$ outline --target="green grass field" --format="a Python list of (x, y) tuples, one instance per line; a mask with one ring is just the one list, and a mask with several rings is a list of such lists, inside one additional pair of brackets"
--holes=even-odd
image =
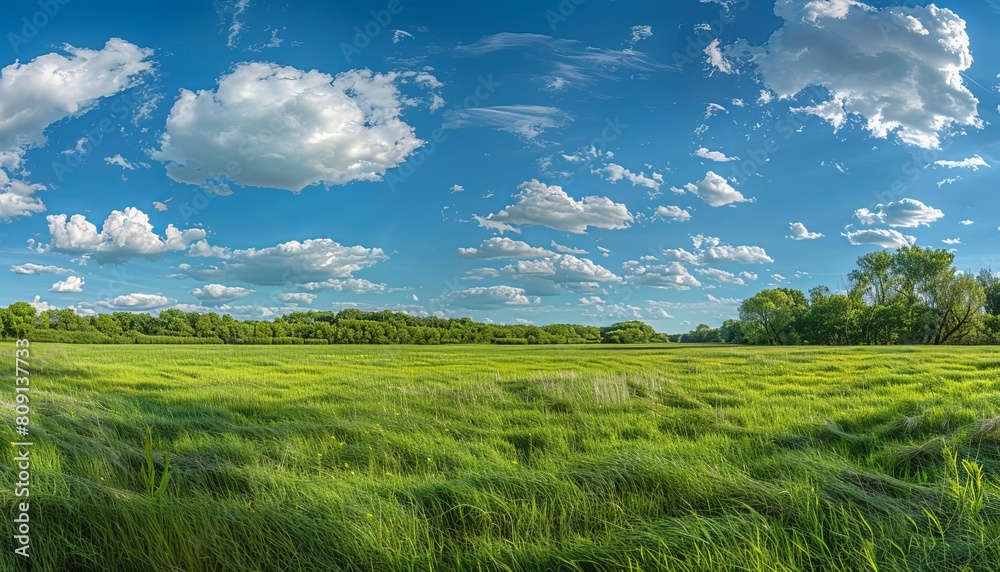
[[(788, 348), (660, 346), (624, 347), (400, 347), (80, 346), (37, 344), (31, 348), (32, 416), (31, 562), (36, 570), (303, 570), (853, 570), (998, 570), (1000, 550), (1000, 348)], [(149, 494), (142, 476), (147, 425), (152, 428), (155, 472), (163, 473), (163, 452), (170, 452), (170, 480), (162, 495)], [(13, 449), (2, 460), (4, 515), (15, 515)], [(3, 518), (0, 569), (17, 570), (11, 518)], [(0, 429), (13, 441), (13, 364), (11, 359)]]

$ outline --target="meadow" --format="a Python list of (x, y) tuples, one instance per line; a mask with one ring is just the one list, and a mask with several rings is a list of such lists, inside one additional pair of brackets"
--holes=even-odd
[[(1000, 548), (1000, 347), (746, 347), (671, 345), (629, 346), (159, 346), (34, 344), (31, 349), (32, 570), (241, 571), (412, 570), (986, 571), (999, 569)], [(25, 569), (14, 552), (14, 453), (11, 447), (0, 460), (2, 506), (0, 570)], [(1, 390), (0, 430), (14, 442), (13, 359), (7, 388)], [(13, 343), (2, 343), (3, 355), (13, 356)]]

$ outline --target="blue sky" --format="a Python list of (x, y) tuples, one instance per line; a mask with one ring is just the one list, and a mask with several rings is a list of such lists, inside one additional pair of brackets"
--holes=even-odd
[(930, 4), (828, 0), (632, 2), (588, 0), (488, 3), (353, 2), (349, 3), (236, 1), (151, 4), (46, 0), (14, 3), (0, 19), (5, 35), (0, 93), (0, 266), (4, 266), (1, 304), (34, 299), (37, 308), (72, 307), (80, 312), (188, 310), (227, 312), (241, 318), (266, 318), (301, 309), (380, 308), (502, 322), (606, 324), (640, 318), (661, 331), (677, 332), (734, 317), (740, 300), (768, 286), (844, 288), (846, 275), (864, 252), (909, 244), (954, 249), (959, 270), (1000, 269), (997, 114), (1000, 106), (1000, 5), (990, 2)]

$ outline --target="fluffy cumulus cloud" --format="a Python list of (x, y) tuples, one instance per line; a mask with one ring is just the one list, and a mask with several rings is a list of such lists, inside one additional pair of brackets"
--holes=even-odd
[(667, 221), (674, 221), (681, 222), (689, 220), (693, 217), (690, 212), (677, 206), (659, 206), (655, 209), (654, 218)]
[(445, 123), (441, 126), (446, 129), (453, 129), (475, 127), (484, 127), (515, 134), (527, 141), (534, 141), (546, 131), (560, 127), (572, 121), (570, 115), (563, 111), (553, 107), (532, 105), (511, 105), (507, 106), (478, 107), (450, 110), (444, 115)]
[(549, 258), (534, 260), (519, 261), (500, 270), (500, 274), (520, 283), (534, 293), (547, 294), (555, 294), (561, 292), (560, 285), (571, 291), (595, 291), (600, 289), (600, 283), (619, 283), (623, 280), (612, 272), (588, 259), (581, 258), (568, 254), (558, 254)]
[(193, 242), (204, 239), (207, 233), (201, 229), (180, 230), (169, 224), (163, 237), (155, 233), (147, 215), (133, 206), (121, 211), (114, 210), (106, 219), (100, 231), (82, 215), (76, 214), (68, 218), (65, 214), (47, 216), (50, 239), (49, 249), (56, 252), (88, 255), (100, 264), (108, 263), (119, 264), (131, 258), (159, 259), (168, 251), (184, 250)]
[(96, 303), (96, 305), (108, 309), (141, 312), (173, 305), (178, 301), (167, 297), (162, 294), (130, 293), (131, 294), (121, 295), (114, 298), (102, 300)]
[(12, 273), (24, 275), (53, 274), (73, 274), (72, 270), (52, 265), (40, 265), (32, 263), (25, 263), (27, 264), (12, 265), (10, 269)]
[(11, 178), (8, 172), (21, 170), (26, 149), (45, 145), (47, 141), (45, 133), (48, 127), (65, 118), (81, 115), (96, 106), (101, 99), (109, 97), (138, 84), (144, 75), (152, 70), (151, 51), (114, 37), (100, 50), (64, 46), (65, 54), (51, 53), (40, 56), (28, 63), (16, 62), (5, 67), (0, 74), (0, 167), (6, 171), (0, 173), (0, 216), (3, 220), (45, 211), (44, 203), (33, 193), (44, 190), (43, 186)]
[(990, 165), (979, 155), (977, 154), (971, 157), (960, 160), (939, 160), (934, 162), (935, 165), (951, 169), (958, 168), (966, 168), (975, 171), (983, 167), (990, 168)]
[(648, 307), (644, 307), (623, 303), (609, 303), (597, 296), (591, 296), (580, 298), (579, 304), (582, 308), (582, 316), (596, 318), (604, 320), (648, 320), (669, 319), (673, 317), (663, 308), (654, 306), (652, 301), (647, 301)]
[(82, 293), (85, 280), (78, 276), (68, 276), (65, 280), (59, 281), (53, 284), (49, 292), (60, 293)]
[(880, 204), (876, 206), (874, 211), (864, 208), (856, 210), (854, 215), (864, 225), (885, 224), (895, 227), (915, 228), (921, 226), (927, 226), (943, 217), (944, 213), (940, 210), (926, 205), (915, 199), (904, 198), (884, 205)]
[(793, 223), (789, 223), (791, 233), (786, 237), (795, 240), (813, 240), (821, 238), (825, 235), (821, 233), (815, 232), (810, 232), (802, 222), (795, 222)]
[(600, 168), (592, 169), (592, 172), (601, 176), (609, 182), (614, 183), (623, 180), (630, 182), (634, 186), (641, 186), (655, 191), (659, 189), (664, 181), (662, 174), (653, 172), (648, 177), (643, 171), (637, 174), (615, 163), (609, 163)]
[(476, 287), (450, 292), (442, 296), (439, 301), (449, 306), (468, 309), (496, 309), (513, 306), (523, 306), (538, 304), (540, 300), (536, 297), (527, 296), (525, 289), (504, 285), (486, 287)]
[(754, 199), (748, 199), (730, 185), (726, 179), (712, 171), (708, 171), (704, 179), (696, 184), (692, 183), (686, 184), (683, 190), (697, 196), (713, 208), (743, 202), (754, 202)]
[(251, 294), (253, 290), (240, 287), (230, 287), (219, 284), (208, 284), (203, 287), (194, 289), (190, 293), (204, 303), (209, 304), (219, 304), (233, 301), (242, 298)]
[(694, 253), (681, 248), (664, 250), (662, 254), (666, 260), (681, 262), (697, 265), (716, 263), (751, 264), (758, 264), (773, 263), (774, 261), (762, 247), (749, 245), (731, 245), (723, 244), (719, 238), (699, 234), (691, 237), (694, 248)]
[(187, 276), (201, 280), (236, 281), (258, 285), (277, 285), (319, 283), (332, 279), (348, 279), (356, 271), (369, 267), (387, 258), (381, 249), (358, 246), (344, 246), (328, 238), (291, 241), (269, 248), (234, 250), (215, 247), (203, 255), (223, 259), (219, 265), (195, 267), (184, 265), (180, 268)]
[(872, 136), (882, 139), (894, 132), (903, 143), (923, 148), (938, 148), (941, 137), (957, 127), (982, 125), (977, 110), (978, 101), (963, 83), (961, 75), (973, 62), (965, 21), (952, 11), (935, 5), (876, 8), (854, 0), (777, 0), (773, 12), (785, 21), (754, 59), (767, 87), (782, 98), (792, 98), (810, 86), (824, 87), (830, 94), (828, 100), (798, 110), (824, 118), (838, 130), (853, 116), (859, 117)]
[(722, 244), (720, 238), (701, 235), (692, 236), (692, 241), (700, 262), (705, 263), (722, 263), (755, 264), (773, 263), (774, 261), (761, 246), (740, 245), (736, 246)]
[(26, 148), (46, 144), (45, 130), (59, 120), (81, 114), (95, 106), (100, 99), (108, 97), (137, 84), (143, 74), (152, 70), (151, 50), (140, 48), (124, 40), (113, 38), (101, 50), (95, 50), (65, 46), (66, 55), (51, 53), (39, 57), (26, 64), (16, 62), (3, 68), (0, 78), (0, 150), (3, 166), (16, 167)]
[(518, 232), (516, 225), (537, 225), (578, 234), (583, 233), (591, 226), (598, 228), (611, 230), (627, 228), (634, 219), (624, 204), (615, 203), (607, 197), (587, 196), (578, 201), (570, 196), (560, 187), (555, 185), (549, 186), (534, 179), (520, 185), (516, 203), (486, 217), (475, 217), (481, 226), (503, 232), (508, 231)]
[(702, 284), (680, 263), (675, 261), (664, 264), (648, 264), (638, 261), (628, 261), (622, 266), (626, 274), (625, 279), (626, 283), (638, 286), (646, 286), (663, 289), (689, 290)]
[(221, 77), (215, 90), (182, 91), (170, 112), (159, 149), (152, 156), (167, 165), (167, 174), (176, 181), (206, 186), (210, 189), (228, 189), (229, 183), (300, 191), (309, 185), (338, 185), (358, 180), (379, 181), (386, 171), (400, 164), (423, 143), (400, 117), (405, 102), (397, 87), (398, 74), (376, 74), (364, 69), (344, 72), (334, 77), (315, 70), (309, 71), (268, 63), (243, 63), (228, 75)]
[(308, 305), (313, 303), (316, 299), (318, 295), (307, 293), (283, 293), (278, 296), (279, 300), (286, 304), (293, 305)]
[(555, 253), (543, 248), (533, 247), (524, 242), (502, 237), (496, 237), (485, 240), (478, 248), (458, 248), (458, 257), (469, 259), (523, 258), (535, 258), (549, 256)]
[(745, 276), (755, 276), (750, 273), (742, 273), (739, 275), (723, 270), (714, 268), (696, 268), (694, 272), (706, 278), (722, 284), (728, 284), (742, 286), (746, 285)]
[(883, 248), (897, 248), (914, 245), (916, 241), (915, 237), (903, 234), (893, 229), (864, 229), (856, 231), (849, 231), (843, 234), (849, 241), (853, 245), (872, 245), (879, 246)]
[(306, 289), (313, 291), (318, 290), (330, 290), (338, 292), (342, 292), (360, 294), (383, 293), (394, 290), (383, 283), (374, 283), (365, 279), (353, 278), (342, 279), (334, 278), (319, 282), (309, 282), (301, 285)]
[(727, 162), (739, 160), (739, 157), (731, 156), (733, 157), (727, 156), (722, 152), (708, 149), (709, 148), (701, 147), (695, 151), (694, 156), (717, 162)]

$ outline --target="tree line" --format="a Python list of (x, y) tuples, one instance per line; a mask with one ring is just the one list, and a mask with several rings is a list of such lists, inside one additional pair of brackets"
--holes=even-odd
[(834, 293), (826, 286), (815, 287), (806, 294), (791, 288), (775, 288), (762, 291), (740, 303), (738, 320), (728, 320), (718, 329), (703, 324), (679, 338), (684, 342), (720, 342), (771, 345), (815, 344), (824, 345), (957, 344), (1000, 344), (1000, 276), (988, 268), (973, 274), (958, 271), (953, 265), (954, 255), (946, 250), (914, 247), (902, 247), (894, 252), (882, 250), (866, 254), (858, 259), (857, 268), (850, 272), (846, 291)]
[(436, 317), (418, 317), (399, 312), (385, 311), (368, 312), (355, 309), (294, 312), (271, 321), (261, 320), (238, 320), (228, 314), (185, 312), (178, 309), (162, 310), (156, 317), (146, 313), (118, 312), (81, 317), (72, 309), (46, 310), (39, 313), (28, 302), (17, 302), (0, 310), (0, 338), (70, 343), (292, 344), (557, 344), (667, 342), (667, 337), (654, 331), (649, 325), (636, 321), (619, 322), (607, 327), (557, 324), (543, 326), (490, 324), (473, 321), (469, 318), (448, 319)]

